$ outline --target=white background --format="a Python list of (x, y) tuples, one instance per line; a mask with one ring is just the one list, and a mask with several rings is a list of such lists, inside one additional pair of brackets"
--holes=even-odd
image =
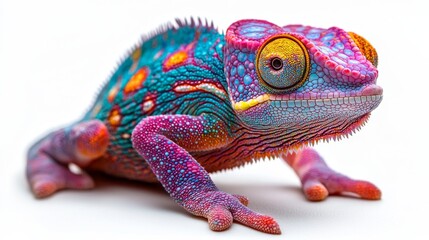
[[(429, 55), (427, 17), (428, 6), (411, 0), (403, 1), (246, 1), (241, 3), (230, 1), (131, 1), (0, 1), (0, 239), (204, 239), (210, 237), (235, 239), (429, 239), (427, 228), (429, 212), (427, 140), (429, 136), (427, 114)], [(213, 20), (220, 30), (224, 30), (234, 21), (245, 18), (265, 19), (280, 25), (297, 23), (322, 27), (337, 26), (364, 36), (376, 47), (379, 55), (379, 83), (384, 89), (384, 100), (375, 111), (366, 127), (349, 139), (338, 142), (319, 144), (317, 148), (333, 168), (353, 177), (373, 181), (383, 190), (383, 199), (379, 201), (366, 201), (343, 197), (331, 197), (324, 202), (314, 203), (306, 201), (300, 190), (299, 183), (292, 170), (279, 160), (264, 162), (213, 175), (213, 179), (222, 190), (249, 196), (251, 209), (277, 218), (283, 232), (280, 236), (264, 234), (236, 223), (227, 231), (219, 233), (210, 231), (205, 219), (193, 217), (175, 204), (161, 188), (145, 184), (98, 177), (97, 188), (92, 191), (64, 191), (44, 200), (37, 200), (31, 195), (24, 176), (25, 154), (29, 145), (48, 130), (64, 125), (80, 117), (89, 106), (98, 89), (127, 50), (144, 34), (175, 18), (199, 16)]]

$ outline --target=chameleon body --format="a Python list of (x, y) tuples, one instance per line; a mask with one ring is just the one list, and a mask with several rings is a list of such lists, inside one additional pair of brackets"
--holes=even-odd
[[(211, 229), (220, 231), (228, 228), (234, 220), (261, 231), (280, 234), (280, 228), (273, 218), (255, 212), (247, 208), (248, 199), (244, 196), (228, 194), (219, 190), (211, 180), (208, 173), (233, 168), (262, 157), (281, 157), (293, 168), (301, 180), (306, 197), (310, 200), (323, 200), (330, 194), (352, 192), (366, 199), (380, 199), (380, 190), (369, 182), (351, 179), (330, 169), (314, 150), (306, 146), (322, 139), (338, 139), (358, 129), (368, 119), (370, 112), (378, 106), (382, 98), (382, 89), (375, 84), (378, 75), (376, 51), (367, 40), (357, 34), (337, 28), (324, 29), (298, 25), (279, 26), (263, 20), (243, 20), (233, 23), (223, 35), (211, 25), (192, 20), (190, 22), (178, 21), (175, 26), (169, 25), (142, 40), (125, 58), (102, 89), (93, 105), (83, 118), (67, 127), (54, 131), (36, 143), (28, 152), (27, 177), (35, 197), (46, 197), (61, 189), (87, 189), (95, 186), (88, 172), (98, 171), (125, 178), (149, 182), (159, 182), (178, 204), (193, 214), (207, 218)], [(76, 174), (68, 170), (71, 163), (82, 168), (82, 173)]]

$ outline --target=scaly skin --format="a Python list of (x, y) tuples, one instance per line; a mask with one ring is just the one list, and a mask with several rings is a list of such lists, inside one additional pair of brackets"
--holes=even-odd
[[(66, 128), (55, 131), (37, 142), (28, 152), (27, 177), (35, 197), (46, 197), (63, 188), (86, 189), (94, 186), (91, 176), (84, 171), (99, 171), (121, 177), (150, 182), (159, 181), (174, 200), (181, 206), (193, 214), (207, 218), (211, 229), (218, 231), (227, 229), (235, 220), (255, 229), (269, 233), (280, 234), (280, 228), (273, 218), (255, 212), (247, 208), (248, 200), (245, 196), (227, 194), (218, 189), (207, 173), (235, 167), (262, 157), (281, 157), (294, 169), (301, 180), (306, 197), (310, 200), (323, 200), (330, 194), (353, 193), (365, 199), (380, 199), (382, 193), (372, 183), (353, 180), (330, 169), (319, 155), (312, 149), (303, 147), (322, 139), (339, 139), (357, 129), (368, 119), (370, 112), (378, 106), (382, 98), (382, 89), (375, 84), (377, 76), (377, 54), (368, 41), (356, 34), (336, 28), (324, 29), (294, 25), (282, 27), (260, 20), (241, 20), (231, 25), (224, 36), (211, 26), (192, 20), (190, 23), (178, 21), (176, 27), (168, 26), (136, 46), (122, 62), (99, 94), (93, 106), (82, 119)], [(80, 175), (69, 172), (68, 165), (73, 163), (81, 167), (84, 172)]]

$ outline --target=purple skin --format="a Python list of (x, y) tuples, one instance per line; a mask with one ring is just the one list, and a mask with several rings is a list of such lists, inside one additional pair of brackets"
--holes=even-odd
[[(257, 213), (247, 208), (248, 200), (245, 196), (228, 194), (218, 189), (210, 178), (208, 173), (239, 166), (262, 157), (281, 157), (293, 168), (301, 180), (304, 193), (309, 200), (320, 201), (333, 194), (352, 193), (361, 198), (376, 200), (381, 198), (381, 191), (369, 182), (351, 179), (330, 169), (315, 150), (305, 147), (322, 139), (338, 139), (360, 128), (382, 99), (382, 88), (376, 85), (377, 75), (377, 54), (368, 41), (356, 34), (336, 28), (324, 29), (294, 25), (282, 27), (260, 20), (241, 20), (231, 25), (224, 36), (212, 27), (191, 20), (190, 24), (178, 21), (179, 27), (169, 27), (138, 45), (123, 62), (102, 90), (92, 108), (83, 119), (66, 128), (55, 131), (36, 143), (28, 152), (27, 177), (35, 197), (44, 198), (62, 189), (88, 189), (95, 186), (88, 171), (99, 171), (120, 177), (149, 182), (159, 182), (177, 203), (191, 213), (208, 219), (210, 229), (220, 231), (229, 228), (234, 220), (257, 230), (280, 235), (280, 228), (272, 217)], [(67, 168), (70, 163), (82, 168), (82, 174), (74, 174)]]

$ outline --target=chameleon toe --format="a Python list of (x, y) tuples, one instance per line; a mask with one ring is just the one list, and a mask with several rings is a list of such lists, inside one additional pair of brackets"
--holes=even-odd
[(321, 201), (327, 198), (329, 194), (329, 193), (325, 186), (319, 182), (317, 181), (307, 181), (303, 186), (303, 190), (307, 199), (311, 201)]
[(245, 206), (240, 204), (241, 205), (235, 205), (231, 207), (231, 211), (233, 216), (235, 220), (247, 226), (262, 232), (273, 234), (281, 234), (280, 228), (277, 222), (272, 217), (260, 214), (255, 212), (251, 210)]
[(40, 176), (39, 180), (38, 178), (37, 178), (31, 181), (30, 185), (33, 193), (36, 198), (45, 198), (51, 195), (63, 187), (59, 185), (59, 184), (45, 176)]
[(223, 207), (219, 206), (216, 207), (210, 210), (207, 217), (210, 229), (214, 231), (222, 231), (227, 229), (232, 225), (233, 219), (232, 215), (231, 214), (228, 210)]
[(371, 200), (380, 200), (382, 194), (380, 189), (370, 182), (358, 180), (350, 180), (350, 181), (345, 188), (345, 191), (348, 191), (356, 194), (362, 198), (362, 199)]

